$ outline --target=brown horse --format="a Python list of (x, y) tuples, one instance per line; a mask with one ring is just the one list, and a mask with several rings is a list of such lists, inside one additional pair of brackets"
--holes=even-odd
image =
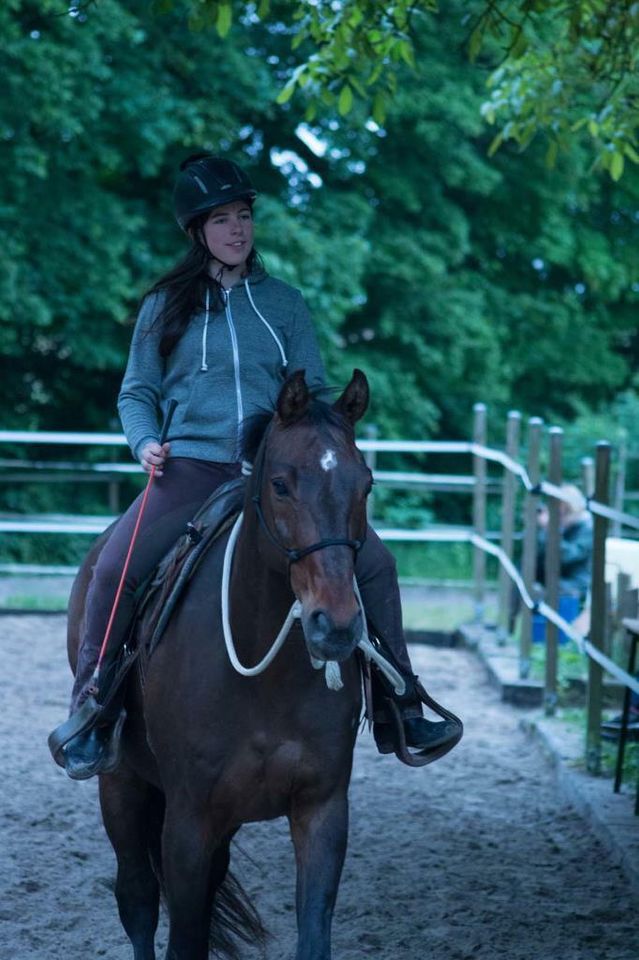
[[(293, 628), (273, 663), (256, 677), (241, 676), (231, 665), (225, 647), (220, 599), (225, 537), (213, 546), (199, 567), (146, 668), (143, 683), (138, 676), (129, 687), (122, 762), (116, 772), (100, 776), (100, 799), (105, 826), (118, 860), (116, 895), (122, 923), (133, 945), (135, 960), (154, 960), (160, 886), (164, 892), (169, 918), (168, 960), (205, 960), (211, 944), (233, 956), (237, 937), (249, 942), (264, 936), (259, 919), (228, 871), (231, 838), (243, 823), (287, 816), (297, 862), (296, 902), (298, 929), (296, 960), (330, 960), (330, 928), (347, 841), (347, 794), (361, 703), (359, 671), (353, 652), (362, 632), (362, 616), (353, 589), (354, 556), (366, 530), (366, 500), (372, 477), (354, 443), (353, 426), (368, 406), (366, 377), (358, 370), (333, 406), (311, 397), (301, 371), (283, 385), (274, 414), (259, 444), (252, 477), (247, 481), (243, 520), (235, 549), (229, 591), (229, 622), (238, 657), (246, 666), (258, 663), (272, 644), (296, 597), (301, 605), (301, 629)], [(75, 660), (82, 607), (98, 543), (84, 564), (72, 594), (69, 635), (70, 658)], [(313, 669), (312, 661), (340, 661), (343, 689), (328, 690), (323, 670)]]

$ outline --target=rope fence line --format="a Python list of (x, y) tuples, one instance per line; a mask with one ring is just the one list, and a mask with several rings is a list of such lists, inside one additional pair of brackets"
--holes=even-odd
[[(536, 495), (546, 495), (567, 503), (571, 502), (569, 497), (556, 485), (544, 480), (537, 484), (533, 484), (524, 466), (513, 460), (501, 451), (471, 443), (467, 443), (469, 453), (499, 464), (520, 478), (527, 492)], [(639, 518), (599, 502), (592, 498), (586, 497), (586, 507), (591, 513), (619, 522), (623, 525), (639, 531)]]
[(555, 610), (543, 601), (538, 601), (533, 598), (527, 588), (520, 572), (502, 548), (471, 531), (450, 530), (446, 531), (406, 531), (390, 529), (380, 529), (376, 531), (382, 540), (409, 542), (433, 542), (468, 543), (495, 557), (499, 562), (517, 588), (523, 602), (529, 610), (542, 614), (575, 643), (581, 653), (592, 658), (609, 674), (639, 695), (639, 680), (623, 669), (579, 632)]
[(576, 630), (555, 610), (543, 601), (537, 601), (532, 598), (519, 572), (503, 550), (476, 534), (472, 534), (466, 538), (475, 546), (496, 557), (506, 570), (510, 577), (517, 587), (522, 600), (530, 610), (540, 613), (565, 633), (576, 645), (581, 653), (594, 659), (608, 673), (639, 695), (639, 680), (627, 672), (596, 647), (583, 635)]

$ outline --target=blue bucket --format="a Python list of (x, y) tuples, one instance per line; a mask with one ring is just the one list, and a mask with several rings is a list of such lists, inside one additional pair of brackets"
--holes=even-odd
[[(559, 600), (558, 614), (570, 624), (578, 616), (580, 606), (578, 597), (570, 595), (562, 595)], [(536, 644), (541, 644), (545, 643), (546, 637), (546, 617), (538, 613), (533, 615), (532, 628), (532, 642)], [(569, 638), (564, 632), (560, 630), (558, 636), (559, 642), (562, 646), (569, 642)]]

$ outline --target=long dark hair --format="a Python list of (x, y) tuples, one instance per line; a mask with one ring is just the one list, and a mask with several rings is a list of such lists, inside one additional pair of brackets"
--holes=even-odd
[[(211, 305), (215, 310), (223, 307), (224, 302), (221, 283), (210, 275), (208, 269), (211, 255), (201, 239), (203, 226), (210, 214), (208, 210), (195, 218), (189, 226), (191, 245), (185, 256), (147, 290), (142, 299), (157, 293), (164, 294), (164, 300), (160, 311), (153, 321), (153, 326), (160, 326), (159, 352), (162, 357), (168, 357), (184, 333), (193, 315), (205, 307), (205, 298), (207, 287), (210, 291)], [(245, 262), (249, 273), (257, 266), (262, 266), (262, 261), (254, 247)]]

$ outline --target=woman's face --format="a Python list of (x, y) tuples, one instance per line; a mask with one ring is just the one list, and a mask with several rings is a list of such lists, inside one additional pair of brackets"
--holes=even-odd
[(245, 200), (239, 200), (213, 209), (202, 227), (207, 246), (213, 257), (222, 264), (234, 268), (244, 264), (251, 252), (253, 245), (253, 223), (251, 207)]

